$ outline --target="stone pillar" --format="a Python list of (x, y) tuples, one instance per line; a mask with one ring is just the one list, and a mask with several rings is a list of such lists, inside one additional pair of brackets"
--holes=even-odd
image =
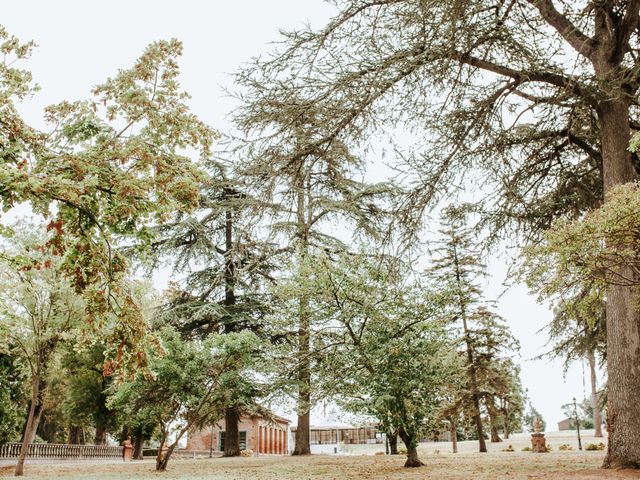
[(538, 453), (544, 453), (548, 452), (546, 445), (546, 440), (544, 435), (541, 431), (542, 424), (537, 417), (534, 422), (534, 433), (532, 433), (531, 444), (532, 442), (532, 451)]
[(130, 436), (122, 443), (123, 449), (122, 455), (123, 457), (123, 461), (127, 462), (132, 460), (133, 452), (133, 446), (131, 441), (131, 437)]

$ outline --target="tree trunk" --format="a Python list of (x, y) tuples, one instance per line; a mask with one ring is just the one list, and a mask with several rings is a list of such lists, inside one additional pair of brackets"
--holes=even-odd
[[(607, 426), (609, 433), (608, 450), (604, 466), (614, 468), (640, 468), (640, 404), (637, 399), (640, 388), (640, 314), (638, 310), (636, 288), (622, 285), (610, 284), (607, 289), (606, 298), (608, 383), (608, 405)], [(610, 93), (610, 99), (601, 101), (597, 110), (600, 124), (603, 164), (603, 173), (605, 200), (614, 187), (626, 183), (635, 181), (637, 177), (628, 147), (630, 142), (629, 103), (624, 92), (620, 90)], [(623, 276), (637, 280), (631, 268), (627, 266), (619, 266), (620, 272)], [(595, 68), (600, 77), (619, 74), (619, 71), (605, 71), (603, 76), (603, 67)]]
[(141, 433), (140, 435), (136, 435), (134, 438), (134, 448), (132, 458), (138, 460), (142, 460), (143, 458), (143, 451), (144, 441), (145, 441), (144, 437)]
[(81, 443), (81, 441), (82, 427), (78, 426), (70, 426), (69, 429), (69, 433), (67, 441), (68, 444), (76, 445)]
[[(307, 455), (311, 453), (310, 446), (310, 420), (311, 398), (311, 372), (310, 357), (311, 347), (310, 343), (311, 325), (308, 309), (308, 299), (300, 297), (299, 301), (298, 358), (298, 418), (293, 455)], [(297, 222), (296, 226), (299, 239), (298, 260), (304, 262), (308, 252), (309, 227), (311, 219), (306, 217), (308, 204), (307, 193), (305, 185), (305, 176), (299, 174), (295, 180), (295, 187), (297, 202), (296, 210)]]
[(27, 421), (22, 438), (22, 443), (15, 471), (15, 476), (22, 476), (24, 473), (24, 465), (29, 446), (34, 440), (43, 409), (42, 400), (42, 396), (46, 387), (45, 383), (38, 374), (34, 374), (32, 381), (32, 392), (29, 412)]
[(458, 453), (457, 436), (457, 430), (456, 425), (454, 421), (450, 420), (450, 433), (452, 445), (452, 452), (454, 453)]
[(405, 468), (412, 468), (419, 467), (425, 465), (420, 460), (418, 456), (417, 449), (417, 438), (409, 435), (401, 428), (398, 433), (400, 437), (405, 445), (407, 449), (407, 459), (404, 465)]
[[(298, 414), (298, 421), (295, 438), (295, 446), (292, 455), (308, 455), (311, 453), (310, 448), (310, 412), (308, 411), (303, 414)], [(300, 393), (300, 402), (308, 403)]]
[(103, 425), (96, 425), (94, 440), (94, 445), (106, 445), (107, 435), (107, 431), (105, 426)]
[(224, 451), (223, 456), (226, 457), (241, 456), (239, 428), (239, 415), (237, 406), (225, 408), (225, 434)]
[(495, 425), (491, 425), (490, 434), (491, 432), (491, 442), (494, 443), (502, 442), (502, 440), (499, 435), (498, 432), (497, 428)]
[[(469, 379), (474, 411), (473, 416), (476, 426), (479, 444), (479, 452), (486, 453), (487, 449), (485, 441), (480, 409), (480, 396), (478, 388), (476, 367), (472, 342), (471, 343), (470, 332), (468, 327), (466, 305), (461, 296), (459, 294), (460, 310), (460, 315), (463, 325), (464, 342), (466, 347), (467, 365), (467, 374)], [(456, 247), (454, 244), (453, 249), (456, 278), (458, 284), (462, 283), (460, 271), (460, 266)]]
[(166, 471), (167, 466), (171, 455), (174, 449), (178, 442), (174, 442), (173, 444), (169, 446), (164, 455), (161, 447), (159, 451), (156, 460), (156, 471), (160, 471), (162, 472)]
[(509, 425), (508, 416), (505, 412), (505, 414), (503, 422), (504, 435), (504, 439), (509, 439), (510, 432), (509, 431)]
[(391, 455), (397, 455), (398, 453), (398, 435), (396, 432), (395, 434), (387, 435), (387, 437), (389, 444), (389, 451)]
[(591, 394), (591, 401), (593, 410), (594, 430), (595, 430), (594, 437), (603, 437), (602, 430), (602, 422), (601, 413), (598, 402), (596, 368), (596, 360), (594, 351), (590, 351), (587, 356), (589, 364), (590, 370)]

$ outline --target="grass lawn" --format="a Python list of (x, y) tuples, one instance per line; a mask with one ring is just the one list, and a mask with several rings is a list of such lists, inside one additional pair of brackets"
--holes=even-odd
[[(154, 462), (149, 460), (127, 463), (54, 463), (56, 464), (27, 463), (25, 478), (89, 480), (164, 479), (194, 479), (247, 480), (272, 479), (276, 480), (333, 479), (457, 479), (462, 480), (517, 479), (568, 479), (581, 480), (640, 479), (640, 471), (610, 471), (598, 469), (604, 457), (604, 452), (557, 451), (557, 445), (564, 442), (562, 437), (552, 438), (553, 451), (545, 454), (537, 454), (526, 452), (505, 452), (499, 451), (511, 442), (516, 449), (525, 443), (526, 437), (513, 439), (500, 444), (490, 445), (490, 453), (480, 454), (472, 451), (478, 446), (475, 442), (461, 442), (461, 454), (448, 453), (448, 444), (421, 444), (420, 455), (426, 466), (416, 469), (404, 469), (404, 456), (381, 456), (353, 454), (346, 456), (315, 455), (307, 457), (264, 456), (257, 458), (172, 459), (167, 472), (159, 474), (154, 472)], [(1, 478), (11, 478), (13, 471), (10, 466), (0, 467)], [(379, 451), (380, 446), (371, 446)]]

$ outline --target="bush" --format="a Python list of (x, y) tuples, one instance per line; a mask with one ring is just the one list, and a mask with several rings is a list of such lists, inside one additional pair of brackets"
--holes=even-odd
[(255, 454), (254, 453), (251, 449), (241, 450), (241, 456), (244, 457), (251, 457)]
[(522, 448), (521, 451), (525, 452), (529, 452), (533, 450), (532, 449), (530, 446), (526, 446)]
[(564, 443), (566, 444), (562, 444), (557, 448), (561, 451), (571, 451), (575, 449), (569, 444)]
[(604, 450), (605, 448), (605, 444), (601, 442), (597, 444), (591, 443), (590, 443), (585, 446), (585, 450), (589, 451)]
[[(513, 452), (515, 451), (512, 445), (511, 444), (506, 448), (502, 449), (503, 452)], [(524, 447), (527, 448), (531, 448), (529, 447)]]
[(401, 446), (397, 448), (397, 450), (398, 454), (402, 455), (406, 455), (408, 453), (406, 447), (402, 446)]

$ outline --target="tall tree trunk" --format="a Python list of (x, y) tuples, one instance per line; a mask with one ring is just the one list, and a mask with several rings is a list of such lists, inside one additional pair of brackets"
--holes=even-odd
[(224, 451), (223, 456), (226, 457), (241, 456), (239, 428), (239, 415), (237, 406), (233, 406), (225, 408), (225, 434)]
[(503, 418), (504, 439), (509, 439), (510, 432), (509, 425), (509, 414), (508, 407), (505, 403), (505, 407), (502, 409), (503, 417)]
[(420, 460), (418, 456), (417, 449), (417, 439), (413, 436), (408, 435), (403, 428), (400, 428), (398, 433), (400, 437), (405, 445), (407, 449), (407, 459), (403, 467), (413, 468), (418, 467), (425, 465)]
[(298, 355), (298, 418), (293, 455), (307, 455), (311, 453), (310, 444), (310, 426), (311, 392), (310, 351), (310, 322), (307, 310), (307, 303), (306, 299), (301, 299), (301, 307), (300, 324), (298, 334), (299, 338)]
[(22, 476), (24, 473), (24, 465), (29, 446), (33, 443), (43, 410), (42, 397), (46, 388), (46, 383), (41, 379), (40, 374), (35, 373), (32, 379), (32, 392), (29, 412), (24, 432), (22, 438), (22, 443), (15, 471), (15, 476)]
[[(606, 296), (608, 387), (608, 405), (607, 426), (609, 433), (608, 450), (604, 466), (614, 468), (640, 468), (640, 404), (637, 397), (640, 390), (640, 313), (638, 309), (636, 288), (613, 284), (608, 286)], [(618, 185), (635, 181), (637, 177), (628, 147), (630, 141), (629, 102), (624, 91), (611, 92), (611, 98), (600, 102), (597, 108), (600, 126), (603, 163), (603, 174), (605, 197)], [(639, 280), (629, 266), (619, 266), (619, 273), (628, 278)], [(606, 72), (605, 77), (621, 73), (618, 71)], [(597, 67), (596, 72), (603, 76)]]
[[(480, 408), (480, 396), (478, 387), (476, 367), (473, 347), (468, 326), (467, 317), (466, 305), (461, 295), (459, 293), (460, 313), (463, 325), (464, 342), (465, 342), (467, 361), (467, 373), (469, 380), (473, 406), (473, 416), (477, 432), (479, 444), (479, 452), (486, 453), (487, 449), (485, 440)], [(454, 263), (457, 284), (460, 285), (462, 281), (460, 271), (460, 267), (457, 250), (455, 245), (453, 245)]]
[[(299, 301), (300, 307), (298, 337), (299, 342), (297, 355), (298, 367), (298, 418), (293, 455), (307, 455), (311, 453), (310, 444), (310, 421), (311, 399), (311, 370), (310, 359), (311, 347), (310, 343), (311, 325), (308, 309), (308, 299), (301, 297)], [(299, 261), (305, 261), (308, 251), (308, 242), (310, 218), (306, 217), (308, 200), (305, 188), (305, 178), (300, 175), (296, 180), (295, 185), (297, 197), (297, 234), (299, 238)]]
[(107, 433), (106, 427), (103, 425), (96, 425), (96, 427), (94, 439), (94, 444), (97, 445), (106, 445)]
[(396, 433), (392, 434), (388, 434), (387, 437), (389, 444), (389, 451), (391, 455), (397, 455), (398, 453), (398, 435), (399, 434)]
[(304, 358), (309, 353), (309, 336), (308, 332), (301, 329), (299, 333), (300, 337), (300, 348), (298, 353), (301, 357), (299, 360), (299, 372), (298, 417), (293, 455), (307, 455), (311, 453), (310, 442), (310, 367), (308, 358)]
[(587, 354), (590, 370), (591, 394), (591, 400), (593, 411), (594, 428), (595, 430), (594, 437), (603, 437), (602, 430), (602, 423), (601, 412), (599, 406), (597, 391), (596, 362), (595, 353), (591, 351)]
[(457, 428), (456, 424), (452, 419), (449, 420), (450, 424), (450, 434), (452, 445), (452, 452), (454, 453), (458, 453), (457, 434)]
[(145, 442), (144, 436), (140, 433), (134, 437), (134, 448), (132, 458), (138, 460), (142, 460), (143, 458), (143, 452), (144, 440)]
[(81, 443), (81, 441), (82, 427), (75, 425), (73, 425), (69, 427), (69, 433), (67, 441), (68, 444), (76, 445)]
[[(224, 329), (225, 333), (231, 333), (238, 330), (238, 325), (232, 313), (233, 306), (236, 304), (235, 285), (235, 263), (233, 257), (233, 213), (230, 209), (225, 212), (225, 269), (224, 275), (225, 287), (225, 292), (224, 305), (227, 310), (226, 315), (226, 320)], [(224, 450), (223, 456), (228, 457), (241, 456), (239, 425), (240, 419), (239, 406), (235, 404), (225, 408), (225, 440), (223, 448)], [(223, 194), (225, 198), (232, 197), (234, 193), (230, 188), (225, 188)]]
[(497, 443), (502, 442), (502, 439), (500, 438), (496, 424), (496, 410), (494, 401), (494, 398), (490, 398), (487, 402), (487, 408), (489, 416), (490, 428), (490, 441), (493, 443)]

